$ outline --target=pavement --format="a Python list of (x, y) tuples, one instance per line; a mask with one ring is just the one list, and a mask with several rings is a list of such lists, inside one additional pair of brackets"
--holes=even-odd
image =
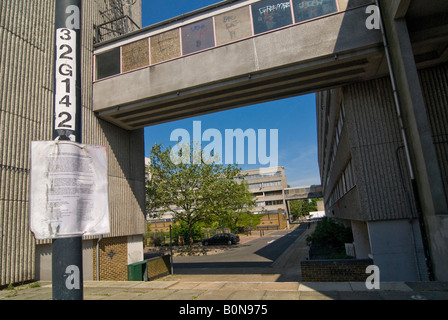
[[(380, 282), (380, 289), (367, 289), (364, 282), (300, 282), (300, 263), (307, 255), (306, 237), (310, 231), (306, 231), (271, 265), (269, 272), (257, 273), (236, 269), (226, 274), (173, 274), (151, 282), (128, 281), (83, 281), (84, 300), (168, 300), (191, 301), (220, 300), (289, 300), (436, 300), (448, 300), (448, 282)], [(50, 281), (40, 281), (0, 291), (0, 300), (52, 300), (52, 286)], [(250, 236), (241, 240), (244, 242), (251, 241)]]

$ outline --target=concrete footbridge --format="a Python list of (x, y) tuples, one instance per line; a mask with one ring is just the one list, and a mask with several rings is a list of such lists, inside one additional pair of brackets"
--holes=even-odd
[[(180, 119), (318, 91), (389, 75), (382, 34), (379, 25), (379, 15), (374, 0), (227, 0), (96, 45), (94, 52), (93, 107), (99, 117), (120, 127), (129, 130)], [(444, 4), (444, 0), (434, 0), (430, 5), (424, 1), (396, 0), (390, 7), (393, 18), (399, 19), (405, 16), (412, 43), (412, 48), (418, 68), (428, 67), (447, 59), (446, 33), (443, 25), (431, 18)]]
[(323, 196), (323, 190), (321, 185), (313, 185), (309, 186), (288, 188), (284, 189), (285, 200), (289, 201), (292, 200), (300, 200), (305, 199), (322, 198)]
[(341, 85), (345, 83), (379, 77), (387, 74), (381, 32), (374, 28), (368, 28), (365, 24), (371, 13), (366, 9), (375, 2), (371, 0), (322, 0), (302, 1), (296, 0), (232, 1), (228, 0), (140, 30), (113, 40), (97, 45), (95, 51), (95, 74), (93, 94), (94, 110), (98, 116), (125, 129), (130, 130), (179, 119), (294, 96)]

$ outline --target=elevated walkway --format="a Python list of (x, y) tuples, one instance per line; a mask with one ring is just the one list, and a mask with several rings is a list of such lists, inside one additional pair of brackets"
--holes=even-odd
[(323, 190), (321, 185), (310, 185), (312, 186), (303, 187), (285, 188), (284, 191), (285, 196), (285, 200), (289, 201), (290, 200), (299, 200), (303, 199), (322, 198), (323, 196)]
[[(342, 86), (346, 84), (387, 76), (388, 71), (381, 31), (367, 27), (366, 21), (374, 19), (371, 9), (367, 9), (375, 0), (317, 0), (313, 1), (227, 0), (142, 29), (95, 46), (93, 97), (94, 110), (99, 117), (120, 127), (129, 130), (200, 115), (299, 95)], [(394, 19), (405, 21), (409, 31), (416, 64), (419, 69), (448, 61), (447, 36), (447, 26), (443, 10), (446, 5), (445, 0), (433, 0), (430, 6), (424, 1), (397, 0), (393, 7)]]
[(346, 83), (373, 78), (388, 74), (384, 60), (382, 39), (380, 31), (366, 29), (366, 6), (374, 2), (370, 0), (345, 0), (315, 1), (312, 7), (303, 7), (303, 1), (281, 2), (274, 6), (262, 1), (247, 0), (243, 1), (225, 1), (209, 8), (140, 30), (127, 36), (96, 46), (95, 53), (96, 76), (93, 89), (94, 111), (102, 118), (128, 130), (179, 119), (303, 94), (333, 87)]

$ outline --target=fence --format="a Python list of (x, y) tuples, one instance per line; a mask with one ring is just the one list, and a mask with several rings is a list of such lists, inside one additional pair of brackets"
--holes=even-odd
[(171, 262), (170, 255), (163, 255), (165, 256), (156, 257), (152, 258), (136, 263), (128, 265), (128, 281), (151, 281), (170, 274), (171, 272)]

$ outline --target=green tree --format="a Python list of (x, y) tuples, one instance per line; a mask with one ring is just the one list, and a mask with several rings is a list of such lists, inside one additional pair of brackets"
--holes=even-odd
[(302, 201), (300, 200), (291, 200), (289, 204), (290, 206), (291, 215), (293, 216), (294, 220), (295, 220), (302, 216)]
[(309, 215), (310, 212), (317, 211), (317, 199), (304, 199), (302, 200), (292, 200), (290, 203), (290, 207), (291, 213), (294, 218), (295, 219)]
[(147, 184), (147, 212), (159, 211), (172, 213), (174, 220), (181, 222), (188, 235), (188, 243), (193, 244), (194, 227), (201, 223), (210, 225), (218, 220), (228, 219), (248, 210), (252, 204), (252, 196), (248, 190), (247, 185), (238, 183), (235, 179), (240, 173), (241, 169), (233, 165), (224, 166), (196, 154), (189, 145), (182, 147), (180, 157), (173, 157), (173, 151), (171, 147), (162, 150), (162, 145), (156, 143), (151, 150), (151, 165), (147, 167), (151, 177)]
[(253, 214), (250, 209), (256, 204), (252, 194), (249, 190), (247, 182), (243, 180), (239, 183), (234, 178), (241, 177), (239, 168), (232, 166), (224, 168), (222, 175), (213, 191), (214, 202), (210, 205), (210, 216), (215, 225), (219, 226), (221, 228), (227, 227), (236, 232), (241, 228), (250, 225), (255, 225), (259, 223), (259, 217)]
[(184, 241), (184, 243), (190, 245), (196, 241), (203, 239), (204, 233), (202, 229), (203, 224), (202, 223), (198, 223), (193, 226), (191, 230), (189, 230), (187, 224), (183, 221), (179, 221), (179, 223), (175, 224), (172, 229), (173, 240), (175, 244), (176, 242), (178, 245), (181, 236)]

